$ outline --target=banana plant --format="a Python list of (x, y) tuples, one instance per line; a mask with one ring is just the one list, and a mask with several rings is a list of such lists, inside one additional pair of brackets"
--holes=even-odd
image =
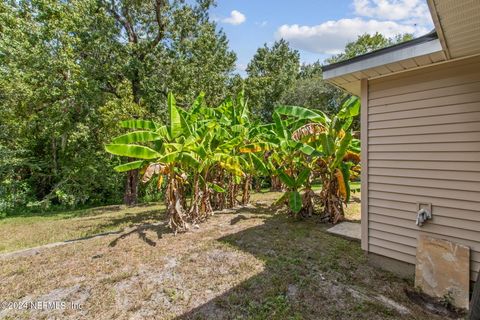
[(303, 206), (303, 200), (299, 190), (305, 183), (308, 179), (311, 172), (309, 168), (304, 168), (296, 177), (292, 177), (292, 175), (287, 173), (285, 170), (281, 169), (278, 170), (278, 175), (282, 182), (287, 186), (288, 190), (277, 200), (276, 204), (283, 203), (281, 202), (287, 203), (292, 213), (296, 215), (302, 210)]
[[(169, 225), (175, 232), (188, 230), (191, 225), (204, 221), (213, 213), (212, 200), (219, 195), (224, 198), (227, 191), (232, 193), (230, 205), (234, 207), (236, 197), (235, 188), (243, 178), (248, 183), (248, 174), (253, 174), (253, 168), (260, 162), (252, 150), (257, 153), (263, 150), (254, 137), (254, 131), (248, 118), (248, 111), (241, 93), (236, 101), (227, 98), (219, 107), (210, 108), (205, 105), (203, 94), (199, 96), (188, 110), (177, 107), (173, 94), (168, 94), (168, 108), (169, 120), (167, 125), (162, 125), (153, 121), (141, 120), (126, 121), (121, 123), (123, 127), (135, 130), (113, 139), (112, 143), (105, 146), (106, 151), (115, 155), (127, 157), (136, 160), (115, 168), (119, 173), (142, 168), (143, 175), (142, 182), (148, 182), (157, 178), (157, 185), (160, 189), (166, 180), (165, 197)], [(187, 196), (191, 198), (187, 205)]]
[(106, 151), (112, 154), (140, 160), (137, 160), (114, 168), (119, 172), (124, 172), (134, 169), (143, 168), (144, 175), (141, 181), (148, 182), (156, 175), (158, 176), (157, 185), (161, 187), (164, 177), (166, 177), (166, 185), (165, 198), (167, 210), (168, 224), (174, 231), (186, 231), (189, 227), (185, 206), (186, 202), (184, 188), (188, 178), (182, 170), (187, 167), (197, 167), (198, 163), (191, 149), (195, 139), (189, 133), (188, 127), (182, 125), (183, 120), (175, 101), (173, 94), (168, 94), (169, 125), (161, 125), (153, 121), (143, 120), (135, 120), (125, 121), (120, 124), (126, 128), (134, 129), (136, 130), (113, 139), (112, 143), (105, 146)]
[[(153, 121), (136, 119), (121, 122), (121, 126), (132, 131), (113, 139), (111, 143), (105, 146), (106, 151), (114, 155), (126, 157), (134, 160), (114, 168), (119, 172), (127, 172), (140, 169), (144, 183), (154, 180), (160, 190), (164, 191), (169, 225), (175, 232), (188, 230), (190, 226), (206, 220), (215, 210), (247, 203), (249, 199), (252, 177), (273, 175), (288, 189), (279, 202), (286, 202), (293, 214), (304, 213), (311, 214), (313, 210), (311, 179), (317, 175), (323, 180), (322, 199), (324, 212), (329, 214), (333, 222), (339, 221), (343, 214), (343, 203), (348, 202), (349, 194), (349, 176), (359, 164), (359, 145), (349, 129), (353, 119), (358, 113), (359, 105), (357, 100), (350, 99), (332, 120), (320, 112), (298, 107), (280, 106), (273, 115), (274, 123), (264, 124), (252, 120), (242, 92), (234, 99), (227, 98), (220, 106), (212, 108), (206, 105), (203, 94), (199, 95), (189, 109), (178, 108), (172, 93), (168, 94), (168, 123), (164, 125)], [(241, 201), (236, 200), (240, 190), (242, 195)]]
[(294, 106), (284, 106), (277, 108), (276, 112), (285, 116), (296, 119), (299, 126), (292, 134), (292, 140), (299, 142), (304, 146), (300, 149), (309, 159), (313, 173), (322, 179), (322, 189), (320, 193), (324, 215), (331, 222), (336, 223), (344, 219), (344, 205), (349, 202), (350, 194), (350, 173), (352, 168), (360, 163), (359, 146), (359, 141), (353, 137), (353, 133), (350, 129), (354, 117), (359, 114), (360, 104), (358, 98), (352, 97), (344, 102), (338, 114), (330, 118), (321, 112)]

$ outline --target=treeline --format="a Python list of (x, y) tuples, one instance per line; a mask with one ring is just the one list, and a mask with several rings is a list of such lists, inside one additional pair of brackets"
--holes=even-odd
[(12, 1), (0, 2), (0, 215), (21, 210), (44, 210), (53, 206), (58, 207), (158, 200), (159, 196), (152, 187), (138, 186), (136, 173), (116, 174), (112, 168), (122, 160), (104, 152), (104, 145), (121, 132), (119, 120), (146, 118), (163, 122), (167, 120), (167, 92), (175, 92), (178, 106), (185, 107), (201, 92), (205, 92), (205, 99), (209, 105), (217, 105), (227, 96), (235, 94), (244, 88), (253, 113), (269, 121), (274, 107), (279, 104), (292, 104), (321, 109), (331, 114), (344, 93), (322, 81), (320, 63), (300, 66), (300, 54), (283, 41), (260, 48), (248, 66), (246, 79), (235, 73), (236, 54), (230, 50), (227, 37), (210, 18), (208, 12), (214, 4), (214, 0), (198, 0), (194, 3), (179, 0), (139, 1), (120, 1), (86, 0), (64, 1), (45, 0), (33, 1)]

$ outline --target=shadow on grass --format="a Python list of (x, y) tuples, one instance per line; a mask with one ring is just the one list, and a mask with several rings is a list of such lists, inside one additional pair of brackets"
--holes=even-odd
[[(266, 219), (264, 224), (219, 239), (220, 242), (241, 251), (247, 252), (264, 262), (264, 271), (252, 277), (204, 304), (176, 318), (177, 320), (196, 319), (395, 319), (402, 318), (397, 312), (387, 308), (380, 302), (359, 299), (355, 298), (348, 288), (354, 288), (355, 292), (361, 292), (368, 296), (368, 290), (387, 285), (402, 287), (406, 283), (385, 273), (366, 266), (366, 259), (358, 244), (345, 239), (335, 237), (325, 233), (326, 225), (318, 223), (315, 219), (294, 222), (284, 215), (276, 215)], [(230, 224), (238, 224), (250, 219), (242, 214), (231, 218)]]
[(100, 221), (92, 231), (92, 233), (99, 232), (103, 230), (109, 230), (117, 228), (131, 227), (139, 225), (142, 225), (163, 220), (164, 215), (163, 210), (148, 210), (150, 211), (136, 212), (127, 212), (123, 215), (118, 217), (109, 217), (108, 219), (102, 218), (98, 218), (104, 221)]
[(128, 232), (122, 234), (109, 243), (109, 247), (115, 247), (118, 243), (120, 241), (126, 238), (135, 234), (142, 240), (147, 244), (154, 247), (156, 246), (156, 241), (152, 240), (153, 239), (148, 238), (147, 233), (148, 231), (152, 231), (156, 233), (157, 240), (161, 239), (163, 234), (167, 233), (171, 233), (171, 231), (163, 222), (162, 224), (148, 224), (139, 226), (133, 229)]

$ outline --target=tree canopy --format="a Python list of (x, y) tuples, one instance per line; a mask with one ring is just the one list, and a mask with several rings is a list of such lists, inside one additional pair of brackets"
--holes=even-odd
[[(276, 107), (283, 104), (302, 106), (335, 115), (346, 93), (322, 81), (321, 63), (300, 65), (300, 53), (283, 40), (259, 48), (247, 67), (245, 79), (235, 73), (236, 54), (230, 49), (227, 36), (209, 16), (209, 9), (216, 4), (211, 0), (186, 1), (182, 0), (135, 1), (125, 0), (84, 0), (62, 1), (48, 0), (24, 1), (8, 0), (0, 3), (0, 155), (0, 213), (20, 209), (44, 210), (49, 207), (118, 203), (124, 199), (126, 203), (136, 203), (138, 194), (142, 201), (159, 199), (160, 195), (150, 186), (137, 185), (139, 172), (116, 174), (112, 168), (128, 161), (105, 153), (103, 146), (123, 131), (118, 121), (141, 118), (164, 122), (169, 119), (168, 93), (174, 91), (178, 107), (187, 111), (201, 91), (206, 105), (217, 106), (226, 98), (243, 90), (255, 120), (271, 121)], [(377, 34), (361, 36), (355, 43), (347, 44), (344, 54), (331, 58), (337, 61), (407, 39), (408, 35), (389, 40)]]
[(207, 101), (218, 102), (226, 95), (228, 82), (234, 69), (236, 56), (228, 47), (228, 39), (209, 18), (208, 11), (213, 2), (203, 0), (191, 3), (180, 1), (109, 1), (83, 0), (62, 2), (51, 0), (33, 1), (9, 1), (0, 3), (0, 92), (2, 117), (0, 121), (1, 131), (0, 150), (9, 157), (1, 163), (1, 185), (2, 211), (18, 205), (43, 206), (54, 204), (71, 205), (119, 200), (124, 184), (111, 170), (111, 162), (119, 161), (104, 153), (102, 145), (118, 132), (118, 120), (136, 117), (166, 117), (167, 92), (173, 90), (178, 93), (179, 103), (190, 101), (201, 91), (205, 91)]
[(254, 113), (259, 115), (266, 120), (270, 120), (275, 106), (279, 103), (287, 91), (291, 89), (295, 81), (300, 68), (300, 56), (298, 51), (291, 49), (288, 43), (283, 40), (275, 42), (270, 48), (266, 45), (258, 49), (256, 53), (248, 65), (246, 70), (247, 74), (246, 85), (246, 94), (252, 106)]
[(367, 33), (359, 36), (356, 40), (351, 42), (347, 43), (343, 52), (339, 54), (335, 55), (330, 58), (326, 59), (327, 64), (330, 64), (353, 58), (359, 55), (365, 54), (370, 52), (399, 43), (413, 39), (413, 34), (400, 34), (392, 38), (388, 38), (377, 32), (376, 33), (372, 35)]

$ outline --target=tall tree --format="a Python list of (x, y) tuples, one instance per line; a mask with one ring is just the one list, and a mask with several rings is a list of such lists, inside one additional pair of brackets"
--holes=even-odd
[(330, 64), (350, 59), (355, 57), (359, 55), (365, 54), (379, 49), (399, 43), (413, 39), (413, 34), (400, 34), (392, 38), (388, 38), (377, 32), (375, 34), (371, 35), (367, 33), (359, 36), (355, 41), (350, 42), (346, 44), (344, 52), (326, 59), (326, 63)]
[[(184, 101), (190, 101), (202, 88), (210, 94), (215, 94), (216, 99), (223, 95), (226, 79), (232, 70), (236, 58), (234, 54), (228, 51), (228, 44), (225, 36), (216, 32), (214, 24), (209, 21), (208, 10), (213, 4), (213, 0), (198, 0), (195, 5), (190, 5), (181, 0), (170, 1), (166, 0), (144, 1), (113, 0), (108, 2), (103, 0), (101, 5), (114, 20), (117, 27), (117, 43), (121, 45), (126, 66), (115, 76), (130, 83), (133, 102), (137, 104), (145, 104), (151, 113), (164, 115), (165, 107), (159, 108), (159, 101), (166, 102), (166, 93), (170, 90), (175, 90)], [(126, 204), (133, 204), (137, 202), (138, 171), (129, 171), (127, 177), (124, 200)], [(204, 67), (209, 65), (210, 69)]]
[[(225, 91), (237, 57), (228, 49), (228, 42), (224, 34), (216, 31), (214, 23), (209, 20), (208, 13), (212, 1), (185, 2), (181, 1), (105, 1), (89, 0), (57, 1), (51, 0), (0, 2), (0, 109), (2, 113), (0, 120), (0, 152), (8, 158), (0, 163), (0, 194), (18, 193), (16, 199), (3, 206), (57, 203), (71, 205), (81, 202), (96, 202), (117, 201), (122, 188), (117, 176), (109, 168), (119, 160), (104, 153), (103, 144), (119, 133), (118, 120), (140, 117), (159, 117), (165, 119), (167, 90), (179, 90), (179, 103), (205, 89), (207, 99), (215, 100)], [(136, 201), (135, 176), (130, 175), (125, 193), (128, 204)], [(15, 172), (6, 167), (15, 163)]]
[(323, 76), (320, 62), (318, 61), (312, 64), (303, 64), (300, 69), (300, 71), (294, 84), (282, 99), (282, 104), (287, 105), (293, 105), (302, 106), (311, 109), (318, 109), (330, 116), (336, 114), (343, 98), (346, 94), (341, 90), (323, 80)]
[(264, 47), (259, 48), (247, 67), (246, 94), (249, 99), (253, 112), (259, 115), (266, 120), (271, 120), (274, 108), (281, 100), (286, 92), (293, 86), (300, 68), (300, 57), (299, 52), (290, 48), (288, 43), (283, 39), (274, 43), (270, 49), (265, 43)]

